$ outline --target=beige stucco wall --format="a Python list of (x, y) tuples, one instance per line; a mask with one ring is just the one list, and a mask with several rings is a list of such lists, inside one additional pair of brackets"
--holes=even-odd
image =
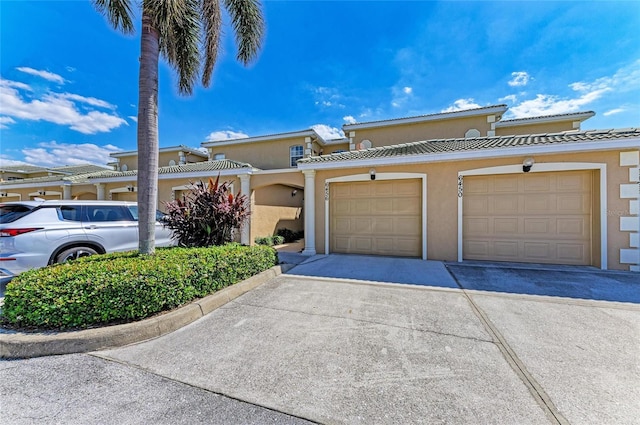
[[(465, 117), (454, 119), (435, 121), (429, 121), (421, 123), (406, 124), (366, 129), (355, 130), (355, 136), (353, 140), (356, 145), (366, 139), (372, 141), (372, 147), (376, 147), (431, 139), (450, 138), (463, 138), (468, 130), (473, 128), (478, 130), (482, 136), (486, 136), (488, 131), (491, 129), (491, 124), (487, 122), (487, 116), (483, 116)], [(347, 128), (345, 131), (348, 137), (351, 131)]]
[(508, 135), (539, 134), (546, 133), (554, 133), (574, 130), (572, 126), (574, 122), (570, 121), (560, 121), (562, 122), (543, 123), (505, 127), (499, 127), (495, 129), (497, 136)]
[(252, 244), (256, 237), (275, 235), (278, 229), (286, 228), (295, 231), (304, 229), (304, 222), (302, 214), (303, 198), (303, 189), (296, 189), (296, 195), (292, 196), (293, 187), (278, 184), (263, 187), (255, 191), (253, 196), (252, 203), (251, 239)]
[(215, 146), (209, 147), (212, 159), (217, 154), (224, 154), (226, 159), (249, 163), (255, 167), (266, 170), (273, 169), (286, 169), (290, 168), (290, 147), (295, 146), (301, 146), (306, 149), (305, 137), (303, 137), (278, 140), (249, 143), (240, 143), (235, 145)]
[[(519, 157), (462, 161), (451, 163), (435, 163), (400, 166), (375, 167), (377, 173), (406, 172), (427, 173), (427, 247), (428, 259), (452, 261), (457, 261), (457, 214), (458, 209), (457, 186), (457, 175), (459, 171), (495, 166), (521, 164), (524, 157)], [(619, 216), (629, 215), (629, 202), (619, 198), (619, 184), (628, 183), (628, 168), (619, 167), (619, 150), (609, 152), (577, 153), (554, 155), (538, 155), (534, 157), (537, 165), (544, 162), (576, 162), (605, 163), (607, 167), (607, 198), (608, 268), (615, 269), (628, 270), (628, 266), (620, 264), (620, 248), (629, 248), (629, 233), (619, 231)], [(324, 253), (324, 219), (325, 215), (324, 186), (325, 179), (334, 177), (368, 173), (371, 167), (337, 170), (317, 170), (315, 190), (316, 217), (315, 226), (316, 249), (318, 253)], [(593, 265), (599, 265), (599, 248), (597, 240), (594, 244)], [(598, 197), (599, 178), (593, 172), (596, 183), (594, 190), (594, 197)], [(594, 239), (600, 239), (598, 223), (594, 222)], [(592, 216), (599, 220), (599, 206), (596, 202)]]

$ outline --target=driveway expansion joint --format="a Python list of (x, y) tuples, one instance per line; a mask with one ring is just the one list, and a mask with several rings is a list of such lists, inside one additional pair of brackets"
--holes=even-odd
[(543, 409), (549, 418), (559, 425), (569, 425), (569, 421), (565, 418), (553, 402), (551, 398), (531, 374), (512, 348), (509, 345), (504, 337), (490, 320), (486, 314), (473, 300), (468, 292), (461, 284), (455, 275), (445, 263), (445, 267), (461, 290), (470, 306), (485, 328), (487, 332), (495, 338), (495, 343), (498, 348), (507, 362), (523, 382), (534, 398)]

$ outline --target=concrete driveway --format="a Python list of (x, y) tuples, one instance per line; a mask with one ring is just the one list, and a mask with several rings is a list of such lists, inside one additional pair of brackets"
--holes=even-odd
[[(441, 263), (412, 260), (385, 259), (365, 257), (333, 256), (315, 257), (180, 330), (149, 342), (89, 354), (0, 362), (0, 423), (146, 423), (306, 423), (391, 424), (404, 423), (633, 424), (640, 414), (640, 306), (632, 302), (616, 302), (478, 289), (460, 289), (462, 272), (454, 271), (457, 282)], [(402, 283), (372, 283), (369, 279), (406, 282)], [(347, 276), (334, 277), (340, 269)]]

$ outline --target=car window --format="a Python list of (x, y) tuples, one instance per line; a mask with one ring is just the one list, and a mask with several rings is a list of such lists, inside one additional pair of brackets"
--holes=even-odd
[(10, 223), (28, 214), (33, 208), (25, 205), (21, 205), (0, 205), (0, 223)]
[(64, 220), (77, 221), (81, 221), (81, 206), (61, 206), (58, 210), (60, 218)]
[(127, 209), (121, 206), (101, 205), (92, 205), (86, 207), (86, 214), (89, 222), (101, 222), (124, 221), (133, 221), (133, 218)]
[[(133, 216), (134, 220), (138, 221), (139, 216), (138, 211), (138, 206), (136, 205), (131, 205), (127, 207)], [(165, 214), (158, 210), (156, 210), (156, 221), (161, 221), (165, 215)]]

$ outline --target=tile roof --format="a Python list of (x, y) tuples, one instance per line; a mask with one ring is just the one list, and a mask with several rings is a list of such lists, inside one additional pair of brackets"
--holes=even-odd
[[(137, 170), (125, 171), (117, 171), (101, 168), (101, 171), (64, 176), (59, 175), (30, 178), (10, 181), (0, 182), (0, 187), (4, 185), (28, 184), (54, 182), (65, 182), (80, 183), (87, 182), (92, 179), (103, 178), (124, 177), (137, 176)], [(215, 161), (206, 161), (182, 165), (159, 167), (159, 174), (184, 173), (197, 172), (218, 171), (234, 169), (252, 169), (253, 167), (249, 164), (226, 159)]]
[(614, 140), (640, 138), (640, 128), (632, 128), (630, 129), (596, 130), (580, 132), (568, 132), (549, 134), (517, 135), (488, 137), (445, 139), (437, 139), (373, 148), (364, 150), (339, 153), (307, 158), (298, 161), (299, 164), (307, 164), (369, 159), (387, 158), (416, 155), (474, 151), (482, 151), (506, 148), (525, 147), (544, 145), (571, 144), (583, 142)]
[[(196, 162), (180, 165), (158, 167), (158, 174), (173, 174), (197, 172), (218, 171), (236, 169), (250, 169), (254, 168), (250, 164), (227, 159), (221, 160)], [(122, 177), (133, 176), (137, 176), (137, 170), (129, 170), (127, 171), (106, 171), (97, 173), (93, 173), (87, 176), (89, 179), (100, 178)]]

